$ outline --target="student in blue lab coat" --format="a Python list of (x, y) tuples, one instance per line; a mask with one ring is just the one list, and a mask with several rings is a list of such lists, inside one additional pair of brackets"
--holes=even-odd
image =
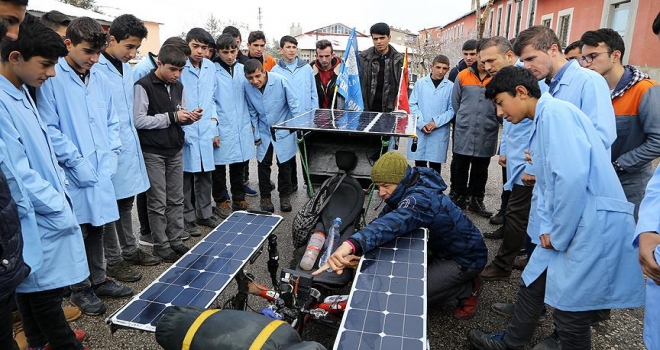
[(291, 84), (279, 74), (266, 72), (261, 63), (257, 60), (252, 59), (247, 61), (244, 67), (244, 72), (249, 84), (245, 84), (246, 97), (254, 129), (254, 140), (257, 145), (258, 173), (261, 200), (260, 204), (261, 210), (273, 212), (274, 208), (271, 199), (271, 193), (273, 189), (270, 183), (273, 151), (277, 157), (278, 173), (278, 189), (280, 196), (280, 209), (284, 212), (290, 212), (292, 208), (290, 200), (290, 196), (293, 191), (291, 181), (292, 163), (297, 151), (295, 134), (285, 130), (279, 130), (274, 133), (275, 138), (271, 135), (270, 126), (281, 123), (300, 114), (299, 101)]
[[(218, 130), (219, 138), (215, 144), (214, 155), (216, 167), (215, 173), (216, 177), (213, 190), (217, 202), (219, 198), (218, 213), (224, 217), (230, 215), (232, 210), (248, 210), (248, 204), (245, 200), (246, 193), (243, 183), (243, 175), (249, 160), (255, 157), (255, 151), (251, 120), (245, 95), (245, 86), (247, 82), (243, 70), (243, 65), (237, 62), (238, 45), (231, 34), (223, 34), (216, 40), (216, 82), (215, 99), (218, 121)], [(229, 178), (231, 186), (232, 203), (230, 208), (226, 195), (227, 191), (226, 176), (227, 164), (229, 168)]]
[(216, 66), (209, 60), (205, 58), (209, 48), (211, 34), (200, 28), (193, 28), (187, 33), (186, 41), (192, 51), (181, 74), (180, 81), (183, 85), (187, 108), (200, 112), (201, 118), (195, 123), (183, 126), (185, 141), (183, 149), (184, 183), (184, 225), (186, 232), (193, 236), (201, 236), (201, 229), (198, 225), (206, 226), (213, 229), (221, 223), (213, 214), (212, 193), (212, 172), (215, 168), (213, 149), (214, 139), (218, 136), (217, 129), (218, 124), (214, 99), (216, 86)]
[[(21, 26), (17, 42), (4, 42), (1, 47), (0, 83), (0, 143), (7, 145), (0, 152), (15, 170), (13, 175), (23, 183), (23, 195), (16, 195), (12, 187), (12, 193), (21, 214), (22, 233), (25, 243), (22, 250), (25, 261), (31, 268), (30, 274), (16, 289), (16, 299), (28, 344), (32, 349), (48, 345), (53, 348), (83, 349), (67, 322), (61, 306), (63, 289), (87, 278), (89, 273), (82, 234), (66, 192), (66, 177), (53, 152), (54, 146), (47, 134), (47, 129), (27, 91), (26, 85), (38, 88), (45, 80), (54, 76), (58, 58), (67, 55), (66, 47), (57, 34), (33, 18), (28, 18)], [(24, 200), (28, 202), (29, 208), (24, 206)]]
[(145, 192), (149, 187), (149, 181), (133, 117), (133, 103), (134, 99), (132, 71), (128, 61), (133, 58), (147, 34), (147, 30), (142, 21), (130, 14), (125, 14), (114, 19), (109, 30), (110, 37), (108, 46), (99, 58), (99, 63), (93, 68), (102, 74), (113, 95), (113, 104), (120, 122), (120, 136), (122, 147), (119, 157), (117, 174), (112, 178), (115, 191), (120, 220), (106, 225), (104, 238), (105, 254), (107, 263), (106, 270), (107, 275), (121, 281), (132, 282), (141, 279), (141, 274), (133, 269), (129, 264), (149, 266), (158, 264), (160, 260), (146, 253), (138, 247), (137, 240), (133, 232), (132, 211), (135, 195)]
[(513, 123), (528, 119), (533, 120), (530, 144), (531, 159), (537, 179), (534, 195), (538, 201), (537, 214), (541, 223), (539, 231), (529, 233), (533, 241), (539, 245), (531, 256), (522, 276), (523, 284), (519, 289), (513, 319), (504, 332), (489, 335), (473, 330), (468, 337), (471, 344), (480, 349), (496, 349), (525, 347), (531, 339), (545, 302), (555, 308), (554, 319), (562, 349), (589, 349), (591, 345), (590, 327), (595, 310), (615, 308), (633, 308), (643, 305), (643, 277), (637, 261), (637, 252), (628, 242), (634, 230), (633, 204), (628, 202), (599, 134), (588, 117), (572, 104), (541, 93), (536, 78), (527, 70), (516, 67), (505, 67), (499, 71), (487, 88), (486, 97), (493, 100), (497, 107), (498, 115)]
[(112, 94), (102, 75), (91, 68), (98, 60), (101, 51), (107, 43), (107, 35), (96, 21), (88, 17), (81, 17), (72, 21), (67, 30), (67, 37), (64, 42), (69, 52), (67, 56), (60, 59), (55, 68), (57, 76), (46, 81), (37, 91), (37, 104), (39, 112), (46, 123), (58, 161), (63, 167), (69, 181), (68, 190), (71, 197), (75, 213), (82, 230), (90, 273), (89, 279), (72, 286), (71, 302), (80, 308), (85, 314), (96, 315), (105, 313), (105, 306), (98, 296), (119, 297), (131, 296), (134, 292), (131, 288), (119, 285), (106, 278), (103, 245), (103, 226), (119, 218), (112, 177), (116, 174), (121, 144), (119, 136), (119, 121), (112, 103)]
[(446, 162), (450, 131), (449, 123), (455, 114), (451, 103), (451, 95), (453, 88), (453, 82), (445, 78), (450, 63), (448, 58), (443, 55), (438, 55), (432, 61), (430, 74), (418, 80), (410, 97), (410, 112), (418, 117), (417, 126), (418, 130), (416, 150), (413, 150), (413, 143), (409, 142), (408, 159), (415, 160), (415, 166), (430, 167), (440, 174), (441, 164)]

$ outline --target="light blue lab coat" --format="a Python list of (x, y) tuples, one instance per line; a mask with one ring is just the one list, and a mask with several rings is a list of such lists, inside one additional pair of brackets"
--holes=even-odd
[(140, 79), (150, 73), (153, 69), (157, 68), (156, 56), (149, 52), (147, 57), (143, 59), (132, 68), (133, 82), (137, 82)]
[[(633, 242), (633, 247), (638, 248), (638, 238), (641, 233), (650, 232), (660, 233), (660, 167), (658, 167), (649, 182), (646, 189), (645, 196), (640, 205), (639, 210), (639, 216)], [(660, 349), (660, 287), (654, 281), (648, 278), (646, 288), (646, 298), (644, 328), (644, 340), (646, 347), (650, 350)], [(654, 251), (656, 262), (660, 264), (660, 244)]]
[(27, 197), (33, 207), (33, 220), (21, 220), (23, 237), (25, 242), (23, 253), (25, 261), (32, 269), (31, 273), (16, 290), (21, 293), (38, 292), (67, 286), (84, 280), (89, 274), (82, 234), (71, 205), (65, 193), (66, 177), (53, 152), (53, 145), (48, 137), (46, 125), (42, 121), (25, 89), (17, 89), (3, 77), (0, 77), (0, 136), (9, 151), (9, 158), (16, 171), (16, 175), (22, 179)]
[(523, 185), (521, 178), (524, 172), (531, 173), (531, 165), (525, 159), (525, 152), (529, 147), (530, 132), (532, 128), (533, 120), (525, 119), (518, 124), (514, 124), (505, 120), (503, 122), (503, 127), (500, 144), (500, 155), (506, 156), (506, 163), (507, 183), (503, 186), (504, 190), (512, 190), (514, 185)]
[(634, 230), (633, 204), (628, 202), (597, 131), (589, 118), (572, 104), (553, 98), (548, 94), (543, 94), (537, 105), (530, 143), (530, 149), (536, 177), (534, 196), (537, 196), (537, 214), (540, 220), (540, 232), (530, 238), (539, 245), (539, 233), (549, 233), (553, 249), (536, 248), (522, 276), (524, 283), (528, 285), (537, 279), (542, 272), (547, 269), (545, 302), (553, 307), (566, 311), (582, 311), (603, 309), (640, 307), (644, 301), (644, 281), (637, 259), (637, 252), (629, 243)]
[[(409, 141), (409, 146), (407, 156), (408, 159), (441, 163), (446, 162), (450, 131), (450, 127), (449, 123), (455, 114), (452, 105), (451, 96), (454, 84), (450, 80), (445, 78), (436, 88), (429, 74), (416, 82), (409, 101), (410, 107), (410, 112), (417, 117), (417, 149), (414, 153), (411, 148), (413, 143)], [(435, 122), (436, 128), (429, 135), (421, 131), (423, 127), (431, 121)]]
[[(120, 123), (113, 106), (112, 94), (104, 76), (94, 69), (91, 70), (87, 87), (63, 57), (56, 66), (56, 77), (48, 79), (37, 91), (37, 105), (41, 116), (48, 127), (48, 133), (53, 145), (56, 157), (64, 169), (69, 180), (68, 189), (79, 224), (89, 223), (96, 227), (119, 219), (112, 177), (116, 174), (121, 144), (119, 136)], [(75, 167), (86, 160), (91, 164), (96, 173), (97, 181), (81, 181)]]
[[(271, 71), (279, 74), (289, 81), (294, 89), (294, 92), (299, 100), (300, 108), (303, 113), (310, 110), (319, 108), (319, 104), (315, 78), (314, 73), (310, 65), (304, 61), (297, 58), (297, 64), (293, 72), (288, 67), (286, 63), (280, 59)], [(294, 115), (295, 117), (299, 115)]]
[(203, 114), (201, 119), (194, 123), (182, 126), (185, 133), (183, 152), (184, 171), (193, 173), (205, 171), (211, 171), (215, 169), (213, 140), (217, 135), (217, 117), (215, 101), (216, 79), (216, 66), (209, 59), (203, 59), (199, 69), (193, 68), (192, 63), (188, 60), (181, 74), (180, 80), (184, 87), (187, 109), (191, 111), (197, 108), (203, 108)]
[(215, 164), (224, 165), (245, 162), (255, 157), (254, 135), (252, 131), (252, 125), (245, 94), (244, 86), (247, 82), (244, 73), (242, 64), (236, 63), (233, 67), (233, 76), (218, 63), (216, 63), (216, 79), (217, 87), (215, 91), (215, 99), (218, 121), (218, 133), (220, 137), (220, 147), (214, 149)]
[(118, 159), (118, 171), (112, 179), (115, 191), (116, 199), (128, 198), (144, 192), (150, 187), (149, 181), (139, 140), (133, 118), (134, 84), (132, 68), (124, 62), (122, 75), (105, 56), (101, 55), (98, 63), (92, 69), (103, 74), (106, 83), (112, 91), (114, 107), (120, 122), (120, 132), (119, 136), (122, 144), (121, 152)]
[(296, 138), (295, 134), (287, 130), (275, 130), (276, 140), (272, 139), (270, 127), (290, 119), (294, 116), (301, 114), (298, 99), (291, 84), (279, 74), (270, 72), (263, 92), (246, 82), (244, 86), (250, 114), (255, 131), (254, 140), (262, 140), (257, 149), (257, 158), (260, 163), (263, 159), (271, 142), (279, 162), (285, 162), (294, 157), (297, 151)]

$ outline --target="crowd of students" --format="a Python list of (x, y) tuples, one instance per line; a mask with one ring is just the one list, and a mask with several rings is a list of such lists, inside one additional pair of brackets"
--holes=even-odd
[[(248, 34), (248, 55), (241, 53), (241, 32), (229, 26), (216, 39), (200, 27), (191, 29), (184, 38), (168, 38), (157, 54), (150, 53), (134, 67), (129, 64), (149, 32), (135, 15), (117, 16), (107, 32), (91, 17), (70, 18), (54, 11), (38, 19), (25, 13), (28, 0), (0, 0), (3, 33), (0, 54), (0, 203), (2, 262), (0, 273), (0, 348), (42, 349), (82, 349), (83, 330), (73, 331), (67, 323), (81, 314), (100, 315), (107, 311), (101, 297), (131, 297), (134, 291), (112, 279), (130, 283), (143, 277), (132, 266), (176, 262), (189, 248), (182, 241), (202, 234), (201, 226), (214, 228), (234, 210), (250, 209), (246, 196), (260, 196), (259, 210), (275, 212), (271, 193), (277, 189), (281, 212), (293, 211), (291, 196), (297, 189), (296, 134), (269, 128), (311, 109), (341, 107), (344, 101), (332, 97), (340, 63), (327, 39), (317, 42), (317, 59), (310, 64), (297, 57), (297, 39), (286, 35), (279, 41), (282, 58), (277, 60), (264, 52), (266, 37), (260, 30)], [(417, 116), (418, 142), (407, 150), (407, 158), (397, 151), (384, 154), (374, 165), (372, 179), (387, 204), (379, 217), (340, 246), (325, 267), (339, 272), (360, 254), (416, 227), (428, 227), (432, 254), (427, 271), (429, 304), (458, 300), (453, 316), (462, 320), (473, 316), (485, 281), (509, 278), (512, 267), (525, 268), (516, 304), (493, 304), (494, 311), (514, 317), (505, 331), (495, 334), (470, 331), (469, 344), (480, 349), (525, 348), (547, 303), (555, 309), (555, 334), (538, 345), (569, 349), (589, 349), (591, 324), (609, 318), (609, 309), (644, 306), (644, 274), (648, 275), (645, 341), (650, 349), (660, 349), (658, 320), (648, 309), (657, 305), (659, 276), (658, 257), (658, 171), (653, 179), (652, 161), (660, 155), (660, 86), (637, 68), (622, 64), (625, 48), (620, 35), (609, 28), (589, 31), (563, 51), (553, 30), (537, 25), (524, 31), (512, 42), (500, 36), (465, 42), (462, 60), (452, 70), (445, 54), (432, 59), (429, 75), (417, 80), (410, 97), (411, 113)], [(360, 79), (366, 111), (393, 112), (404, 58), (390, 43), (390, 26), (379, 22), (369, 29), (375, 46), (360, 53)], [(483, 205), (489, 162), (498, 150), (504, 178), (501, 210), (494, 215)], [(464, 213), (467, 209), (504, 226), (497, 232), (481, 233)], [(484, 238), (503, 238), (498, 253), (489, 265)], [(452, 140), (449, 195), (440, 173)], [(258, 192), (248, 186), (249, 160), (257, 157)], [(132, 213), (136, 199), (141, 232), (133, 232)], [(270, 180), (274, 155), (277, 163), (277, 186)], [(76, 308), (61, 308), (64, 292)], [(528, 253), (525, 261), (517, 256), (522, 248)], [(660, 15), (652, 29), (660, 33)], [(11, 334), (18, 321), (23, 330)]]

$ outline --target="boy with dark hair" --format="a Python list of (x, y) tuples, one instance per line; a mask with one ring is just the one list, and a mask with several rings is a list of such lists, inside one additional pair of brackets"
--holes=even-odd
[[(32, 348), (44, 347), (82, 349), (80, 341), (85, 335), (84, 331), (72, 332), (61, 306), (63, 289), (86, 278), (89, 272), (84, 256), (84, 245), (81, 232), (66, 194), (65, 176), (52, 151), (54, 147), (44, 130), (46, 129), (24, 84), (37, 88), (54, 75), (58, 58), (67, 55), (66, 48), (58, 35), (32, 17), (21, 24), (19, 37), (16, 42), (4, 42), (0, 47), (1, 56), (0, 71), (0, 140), (6, 147), (6, 161), (12, 164), (16, 175), (23, 180), (25, 196), (31, 203), (32, 215), (23, 214), (21, 219), (24, 247), (19, 248), (32, 272), (16, 289), (16, 299), (28, 344)], [(21, 197), (16, 197), (16, 202), (21, 204)]]
[(581, 58), (582, 54), (582, 48), (583, 44), (581, 40), (577, 40), (568, 45), (564, 50), (564, 55), (567, 60), (576, 59), (577, 59)]
[[(201, 236), (201, 231), (199, 224), (213, 229), (220, 224), (217, 217), (213, 215), (212, 180), (212, 172), (215, 168), (214, 155), (214, 143), (218, 137), (216, 108), (214, 99), (216, 87), (216, 66), (205, 57), (210, 45), (210, 33), (200, 28), (193, 28), (186, 34), (186, 40), (191, 50), (190, 55), (181, 74), (180, 81), (186, 89), (184, 91), (186, 103), (200, 118), (196, 123), (183, 126), (185, 140), (183, 148), (184, 192), (184, 231), (192, 236)], [(216, 203), (219, 206), (228, 203)]]
[(554, 98), (548, 94), (541, 94), (536, 77), (526, 70), (518, 67), (505, 67), (499, 71), (487, 87), (486, 98), (492, 99), (497, 107), (498, 115), (513, 123), (518, 123), (526, 119), (534, 120), (534, 129), (530, 141), (531, 160), (537, 177), (534, 194), (539, 204), (536, 211), (542, 222), (538, 230), (528, 233), (533, 241), (539, 245), (532, 255), (523, 273), (513, 318), (503, 333), (487, 334), (474, 330), (470, 331), (468, 338), (471, 345), (479, 349), (496, 349), (521, 348), (527, 346), (532, 337), (545, 302), (556, 309), (553, 314), (557, 333), (562, 349), (591, 349), (591, 324), (595, 310), (614, 308), (633, 308), (643, 305), (643, 277), (637, 261), (636, 251), (630, 246), (628, 237), (634, 231), (633, 205), (627, 202), (600, 136), (589, 118), (571, 103)]
[(242, 35), (241, 34), (239, 29), (233, 26), (228, 26), (223, 29), (222, 35), (223, 34), (230, 34), (235, 40), (237, 44), (238, 52), (236, 60), (239, 62), (237, 63), (243, 64), (249, 59), (241, 50)]
[(296, 134), (285, 130), (277, 130), (273, 133), (269, 130), (272, 125), (279, 124), (300, 114), (299, 100), (293, 91), (291, 84), (279, 74), (266, 72), (259, 60), (251, 59), (244, 65), (244, 73), (249, 84), (245, 84), (246, 96), (254, 130), (254, 139), (257, 149), (258, 168), (260, 196), (261, 196), (260, 207), (263, 211), (274, 212), (274, 207), (271, 200), (271, 193), (273, 189), (270, 181), (273, 153), (276, 155), (278, 168), (278, 190), (280, 194), (280, 209), (284, 212), (290, 212), (292, 208), (290, 200), (290, 196), (293, 191), (291, 182), (292, 162), (297, 150), (296, 141)]
[(454, 82), (459, 72), (471, 66), (477, 59), (477, 47), (478, 41), (474, 39), (470, 39), (463, 43), (462, 50), (462, 58), (455, 67), (453, 67), (449, 73), (448, 78), (450, 81)]
[(407, 158), (414, 160), (417, 167), (430, 167), (440, 175), (442, 163), (446, 162), (450, 131), (449, 124), (454, 115), (451, 99), (451, 95), (453, 88), (453, 83), (444, 77), (449, 69), (449, 59), (443, 55), (438, 55), (433, 59), (430, 74), (422, 78), (416, 83), (410, 98), (410, 107), (411, 113), (417, 116), (418, 122), (417, 127), (419, 131), (416, 150), (412, 149), (412, 141), (409, 146)]
[[(132, 67), (133, 73), (133, 80), (136, 81), (140, 79), (150, 73), (153, 69), (157, 68), (157, 55), (153, 53), (149, 52), (147, 57), (143, 59), (138, 63)], [(162, 46), (169, 45), (173, 45), (183, 52), (186, 56), (190, 56), (191, 53), (190, 48), (185, 40), (177, 36), (168, 38), (164, 41)]]
[(587, 31), (581, 36), (583, 54), (579, 59), (581, 66), (601, 74), (606, 80), (611, 91), (612, 102), (616, 118), (617, 136), (612, 148), (612, 163), (629, 201), (635, 204), (635, 215), (636, 217), (647, 184), (653, 174), (652, 161), (660, 156), (660, 85), (637, 67), (622, 64), (626, 47), (620, 34), (608, 27), (593, 31)]
[(249, 33), (248, 40), (248, 59), (255, 59), (259, 60), (262, 64), (263, 68), (267, 71), (271, 71), (276, 64), (275, 59), (270, 55), (264, 52), (266, 43), (266, 37), (262, 31), (254, 31)]
[(102, 74), (112, 93), (113, 102), (120, 124), (120, 139), (123, 146), (119, 155), (117, 174), (112, 178), (120, 219), (105, 226), (104, 238), (107, 275), (121, 281), (132, 282), (141, 279), (141, 274), (133, 269), (129, 264), (149, 266), (158, 264), (159, 259), (149, 255), (140, 249), (133, 231), (132, 209), (135, 196), (146, 191), (150, 186), (139, 141), (133, 118), (133, 74), (128, 61), (134, 58), (148, 32), (142, 21), (130, 14), (124, 14), (114, 19), (109, 30), (109, 43), (94, 69)]
[(402, 71), (403, 59), (403, 55), (395, 50), (390, 43), (391, 38), (389, 25), (381, 22), (373, 25), (370, 29), (370, 34), (373, 40), (374, 46), (359, 53), (360, 67), (360, 80), (365, 111), (386, 112), (392, 112), (395, 108)]
[(18, 37), (19, 27), (25, 16), (28, 0), (0, 0), (0, 20), (2, 20), (0, 27), (2, 30), (2, 36), (0, 36), (0, 40), (17, 40)]
[(71, 18), (61, 12), (53, 10), (43, 14), (40, 18), (40, 21), (49, 28), (53, 30), (64, 40), (66, 36), (66, 30), (71, 21)]
[(201, 117), (197, 111), (186, 111), (186, 103), (183, 86), (178, 80), (187, 61), (185, 54), (173, 45), (166, 45), (160, 48), (158, 56), (158, 67), (135, 83), (133, 113), (151, 187), (147, 191), (147, 206), (154, 247), (152, 252), (166, 262), (175, 262), (189, 250), (182, 242), (184, 231), (183, 204), (184, 200), (183, 185), (183, 167), (182, 150), (184, 142), (184, 133), (181, 125), (193, 123)]
[(57, 76), (46, 81), (37, 91), (37, 107), (48, 128), (48, 133), (53, 143), (53, 149), (69, 180), (68, 187), (75, 213), (82, 230), (91, 278), (72, 286), (71, 302), (88, 315), (101, 315), (107, 310), (98, 296), (117, 297), (126, 297), (134, 294), (131, 288), (117, 284), (106, 276), (104, 257), (103, 226), (119, 218), (112, 177), (116, 174), (118, 158), (121, 151), (121, 142), (119, 136), (119, 123), (113, 102), (112, 94), (100, 73), (91, 69), (107, 43), (107, 35), (96, 21), (88, 17), (80, 17), (70, 22), (64, 42), (69, 52), (67, 56), (60, 59), (55, 68)]
[(237, 61), (238, 45), (231, 34), (221, 34), (216, 42), (217, 53), (216, 68), (216, 77), (215, 104), (217, 111), (218, 122), (217, 131), (219, 135), (219, 139), (214, 150), (214, 156), (216, 167), (214, 174), (217, 176), (213, 190), (217, 202), (227, 202), (226, 168), (229, 167), (229, 178), (231, 186), (232, 200), (231, 208), (227, 205), (218, 208), (221, 216), (226, 217), (230, 215), (232, 210), (248, 210), (248, 204), (245, 200), (245, 193), (243, 181), (243, 173), (249, 160), (255, 157), (254, 142), (251, 120), (247, 102), (245, 96), (245, 86), (247, 82), (243, 73), (243, 65)]
[(493, 214), (484, 206), (485, 189), (488, 177), (488, 167), (490, 163), (490, 158), (496, 154), (499, 126), (492, 103), (483, 98), (486, 85), (490, 82), (491, 77), (485, 69), (485, 65), (477, 59), (470, 67), (460, 72), (456, 79), (452, 96), (452, 105), (456, 115), (453, 136), (452, 159), (450, 180), (451, 184), (451, 192), (456, 195), (454, 201), (460, 209), (468, 209), (483, 217), (489, 218)]

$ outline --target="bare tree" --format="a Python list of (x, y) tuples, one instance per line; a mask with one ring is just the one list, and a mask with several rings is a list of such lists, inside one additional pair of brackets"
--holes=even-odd
[(249, 27), (246, 23), (238, 22), (231, 20), (224, 20), (217, 18), (212, 14), (209, 15), (205, 24), (204, 29), (210, 33), (215, 39), (222, 33), (223, 29), (227, 26), (233, 26), (239, 29), (243, 35), (243, 37), (247, 38), (247, 34), (249, 30)]
[(60, 0), (61, 2), (75, 6), (80, 8), (87, 9), (100, 13), (103, 13), (95, 3), (95, 0)]
[(484, 31), (486, 22), (490, 14), (490, 11), (495, 0), (488, 0), (488, 1), (482, 13), (481, 8), (479, 0), (473, 0), (473, 7), (475, 7), (475, 16), (477, 20), (477, 39), (482, 39)]

